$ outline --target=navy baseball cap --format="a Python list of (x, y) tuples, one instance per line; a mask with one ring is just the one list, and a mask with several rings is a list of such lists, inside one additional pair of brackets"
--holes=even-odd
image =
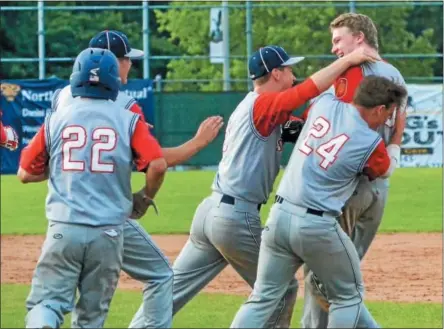
[(119, 31), (111, 30), (106, 30), (99, 33), (90, 40), (89, 47), (94, 48), (98, 48), (107, 49), (111, 51), (118, 58), (122, 58), (126, 57), (132, 59), (139, 59), (143, 57), (144, 53), (142, 50), (131, 48), (127, 36), (123, 33)]
[(291, 66), (300, 62), (305, 58), (303, 57), (290, 57), (283, 48), (278, 46), (271, 45), (261, 48), (253, 54), (250, 58), (248, 63), (249, 67), (250, 78), (253, 80), (257, 79), (265, 75), (273, 70), (273, 69), (284, 66)]

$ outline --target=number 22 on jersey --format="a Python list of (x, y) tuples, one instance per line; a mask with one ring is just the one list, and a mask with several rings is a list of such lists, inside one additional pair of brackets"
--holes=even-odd
[[(341, 134), (336, 136), (324, 143), (318, 146), (315, 151), (322, 159), (320, 164), (321, 168), (326, 169), (336, 161), (338, 154), (344, 145), (349, 139), (348, 135)], [(307, 135), (301, 143), (298, 150), (308, 156), (313, 152), (313, 148), (309, 146), (310, 142), (312, 138), (319, 139), (325, 136), (330, 130), (331, 126), (328, 120), (320, 116), (314, 122)]]
[[(91, 154), (90, 169), (91, 172), (108, 173), (114, 172), (114, 163), (105, 163), (100, 160), (102, 152), (108, 152), (115, 149), (117, 142), (117, 134), (112, 128), (96, 128), (93, 132), (91, 137), (94, 142), (90, 150)], [(84, 148), (88, 137), (85, 129), (80, 126), (69, 126), (63, 129), (62, 134), (63, 143), (62, 150), (63, 162), (62, 167), (64, 171), (85, 171), (85, 161), (74, 160), (75, 156), (74, 150)], [(101, 141), (104, 136), (105, 141)]]

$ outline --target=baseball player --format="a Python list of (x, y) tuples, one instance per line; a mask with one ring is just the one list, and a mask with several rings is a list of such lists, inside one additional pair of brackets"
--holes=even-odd
[[(60, 107), (47, 116), (44, 124), (28, 146), (22, 151), (18, 176), (23, 183), (42, 181), (48, 179), (48, 195), (46, 201), (46, 212), (49, 223), (46, 239), (33, 276), (31, 290), (26, 303), (27, 310), (26, 328), (58, 328), (63, 324), (64, 315), (74, 310), (72, 328), (102, 328), (107, 315), (110, 302), (117, 285), (122, 262), (123, 236), (122, 232), (125, 221), (132, 213), (143, 214), (161, 186), (167, 166), (158, 143), (150, 134), (147, 126), (138, 115), (122, 109), (114, 103), (120, 87), (117, 59), (109, 50), (89, 48), (80, 53), (76, 59), (70, 79), (71, 93), (74, 99), (68, 106)], [(131, 194), (131, 174), (133, 161), (139, 171), (146, 171), (146, 184), (143, 197)], [(79, 291), (79, 298), (74, 307), (76, 287)]]
[(0, 146), (5, 148), (11, 151), (15, 151), (18, 147), (18, 136), (14, 129), (10, 126), (4, 126), (1, 121), (0, 124)]
[(363, 303), (364, 290), (358, 255), (350, 238), (339, 225), (336, 219), (342, 212), (342, 208), (360, 182), (358, 176), (364, 174), (373, 179), (390, 176), (399, 161), (402, 133), (406, 118), (398, 112), (395, 132), (387, 148), (381, 137), (376, 131), (393, 113), (401, 104), (407, 93), (405, 88), (385, 78), (372, 76), (363, 80), (351, 104), (343, 103), (329, 92), (319, 97), (309, 111), (307, 120), (296, 144), (277, 191), (275, 202), (271, 209), (262, 237), (257, 276), (253, 291), (247, 302), (242, 305), (232, 323), (231, 328), (263, 328), (284, 294), (298, 269), (305, 262), (325, 285), (330, 306), (328, 328), (377, 328), (377, 324)]
[[(278, 173), (282, 151), (281, 124), (285, 123), (293, 110), (329, 87), (337, 76), (351, 66), (373, 58), (366, 50), (360, 49), (314, 74), (303, 83), (293, 86), (295, 79), (291, 66), (301, 61), (301, 57), (290, 58), (283, 48), (276, 46), (268, 46), (257, 50), (249, 60), (249, 71), (255, 87), (239, 104), (229, 119), (223, 148), (223, 154), (212, 187), (213, 193), (202, 201), (196, 210), (191, 227), (190, 237), (173, 265), (174, 281), (173, 312), (176, 313), (230, 263), (233, 267), (252, 288), (256, 277), (258, 255), (261, 236), (260, 207), (267, 201)], [(297, 288), (295, 280), (288, 288), (287, 294), (268, 323), (268, 327), (289, 327)], [(143, 304), (133, 319), (133, 323), (143, 328)]]
[[(339, 221), (344, 231), (351, 237), (361, 260), (362, 260), (375, 236), (381, 222), (388, 194), (388, 179), (377, 179), (370, 182), (367, 177), (361, 176), (356, 190), (346, 203)], [(362, 44), (366, 44), (377, 51), (378, 45), (377, 28), (369, 17), (361, 14), (348, 13), (338, 16), (330, 25), (332, 36), (332, 52), (339, 58), (349, 53)], [(390, 64), (384, 61), (377, 61), (373, 63), (364, 63), (359, 66), (352, 67), (335, 80), (334, 87), (336, 97), (342, 101), (350, 103), (357, 88), (365, 76), (373, 75), (387, 77), (405, 86), (405, 82), (399, 71)], [(304, 304), (302, 323), (303, 328), (325, 328), (328, 322), (328, 304), (325, 289), (322, 288), (322, 284), (304, 264), (305, 283)], [(394, 118), (390, 118), (377, 129), (385, 143), (388, 144), (394, 132)], [(406, 99), (399, 110), (405, 112)]]
[[(169, 328), (172, 324), (172, 297), (173, 273), (168, 260), (145, 229), (136, 221), (132, 219), (127, 219), (124, 225), (123, 234), (124, 238), (122, 270), (134, 279), (144, 283), (143, 295), (144, 307), (144, 325), (151, 328)], [(163, 155), (169, 167), (183, 163), (211, 143), (216, 137), (223, 124), (223, 119), (219, 116), (212, 116), (202, 122), (194, 138), (179, 146), (170, 148), (162, 148)], [(102, 31), (91, 39), (89, 46), (110, 50), (119, 59), (119, 73), (123, 84), (127, 83), (128, 76), (131, 65), (131, 60), (136, 60), (142, 58), (144, 54), (141, 50), (131, 48), (127, 36), (120, 31)], [(144, 122), (142, 110), (135, 99), (120, 90), (114, 103), (121, 108), (139, 114)], [(52, 108), (55, 112), (59, 108), (69, 105), (73, 100), (69, 86), (55, 92), (52, 102)], [(131, 323), (131, 327), (138, 325)]]

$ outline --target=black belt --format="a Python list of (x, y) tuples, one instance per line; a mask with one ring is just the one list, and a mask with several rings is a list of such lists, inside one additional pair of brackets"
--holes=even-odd
[[(312, 215), (323, 216), (324, 212), (325, 211), (316, 210), (311, 208), (307, 208), (307, 213), (312, 214)], [(282, 204), (284, 200), (281, 196), (277, 195), (276, 194), (275, 201), (277, 203)]]
[[(227, 195), (224, 194), (220, 202), (232, 205), (236, 204), (235, 203), (235, 198), (231, 196)], [(260, 211), (262, 204), (258, 204), (257, 206), (257, 210)]]

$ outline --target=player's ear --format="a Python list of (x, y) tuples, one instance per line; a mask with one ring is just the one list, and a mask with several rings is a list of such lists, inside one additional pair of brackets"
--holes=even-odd
[(356, 36), (356, 40), (359, 45), (365, 42), (365, 36), (363, 32), (361, 31), (360, 31), (354, 36)]
[(275, 68), (271, 71), (271, 72), (272, 77), (276, 80), (279, 81), (281, 78), (282, 73), (279, 69)]
[(379, 105), (376, 110), (379, 117), (380, 115), (381, 117), (381, 115), (386, 113), (387, 109), (385, 105)]

